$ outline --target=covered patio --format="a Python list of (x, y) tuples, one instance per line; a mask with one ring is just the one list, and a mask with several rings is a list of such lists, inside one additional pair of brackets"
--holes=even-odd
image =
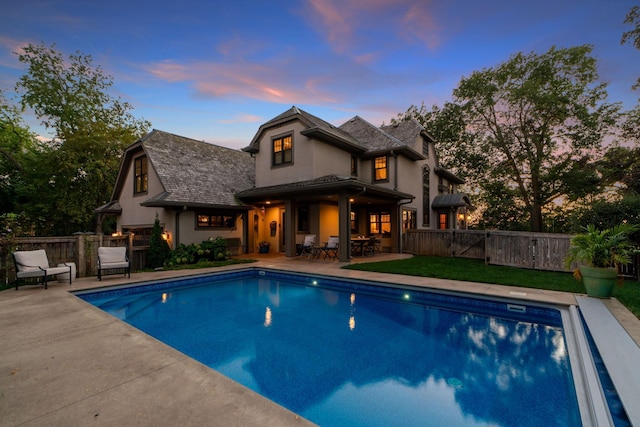
[(353, 257), (351, 244), (343, 244), (351, 241), (352, 235), (361, 236), (376, 235), (380, 237), (386, 250), (393, 253), (401, 252), (401, 206), (414, 200), (413, 195), (362, 182), (352, 177), (342, 177), (335, 174), (315, 179), (286, 184), (255, 188), (240, 192), (236, 195), (242, 202), (254, 205), (269, 220), (270, 236), (277, 239), (278, 247), (277, 252), (282, 252), (288, 257), (296, 257), (296, 247), (304, 236), (309, 234), (316, 235), (316, 245), (328, 241), (329, 236), (339, 236), (339, 244), (338, 261), (347, 262)]

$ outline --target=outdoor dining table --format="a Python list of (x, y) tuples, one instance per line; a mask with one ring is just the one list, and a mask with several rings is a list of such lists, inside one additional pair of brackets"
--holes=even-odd
[(370, 241), (370, 238), (364, 237), (359, 237), (355, 238), (351, 238), (352, 245), (352, 249), (353, 247), (355, 253), (359, 254), (360, 256), (364, 256), (364, 248), (366, 244)]

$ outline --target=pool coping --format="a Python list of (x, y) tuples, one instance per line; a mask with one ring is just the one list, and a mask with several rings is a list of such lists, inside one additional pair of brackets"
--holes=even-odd
[[(574, 294), (493, 285), (340, 269), (345, 263), (266, 257), (256, 263), (202, 270), (133, 273), (130, 279), (119, 276), (108, 276), (101, 283), (95, 278), (78, 279), (72, 286), (51, 282), (48, 291), (36, 285), (0, 292), (0, 341), (0, 414), (7, 425), (81, 425), (96, 421), (109, 425), (151, 424), (156, 425), (201, 425), (213, 422), (228, 425), (299, 426), (312, 424), (280, 406), (232, 381), (81, 300), (68, 292), (80, 290), (252, 267), (273, 269), (403, 284), (407, 285), (564, 306), (578, 305)], [(640, 321), (632, 315), (632, 319), (612, 301), (602, 303), (622, 312), (632, 330)]]

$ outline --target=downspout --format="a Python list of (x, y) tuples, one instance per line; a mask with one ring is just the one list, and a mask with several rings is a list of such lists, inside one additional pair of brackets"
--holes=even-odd
[(411, 203), (412, 203), (415, 198), (416, 197), (413, 197), (404, 202), (399, 201), (398, 204), (398, 216), (400, 224), (398, 228), (399, 232), (399, 253), (402, 254), (403, 252), (402, 227), (403, 225), (402, 221), (403, 221), (401, 206)]

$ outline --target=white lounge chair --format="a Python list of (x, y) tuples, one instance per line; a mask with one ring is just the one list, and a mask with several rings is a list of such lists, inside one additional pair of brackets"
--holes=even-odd
[(98, 276), (99, 280), (102, 280), (102, 270), (124, 269), (124, 274), (130, 278), (130, 263), (127, 254), (127, 247), (98, 247)]
[(71, 265), (66, 263), (62, 266), (54, 267), (50, 267), (50, 265), (45, 250), (22, 251), (16, 251), (12, 253), (16, 270), (16, 289), (17, 291), (20, 279), (38, 278), (47, 290), (47, 278), (61, 274), (69, 273), (69, 284), (73, 283), (71, 275), (72, 269)]

